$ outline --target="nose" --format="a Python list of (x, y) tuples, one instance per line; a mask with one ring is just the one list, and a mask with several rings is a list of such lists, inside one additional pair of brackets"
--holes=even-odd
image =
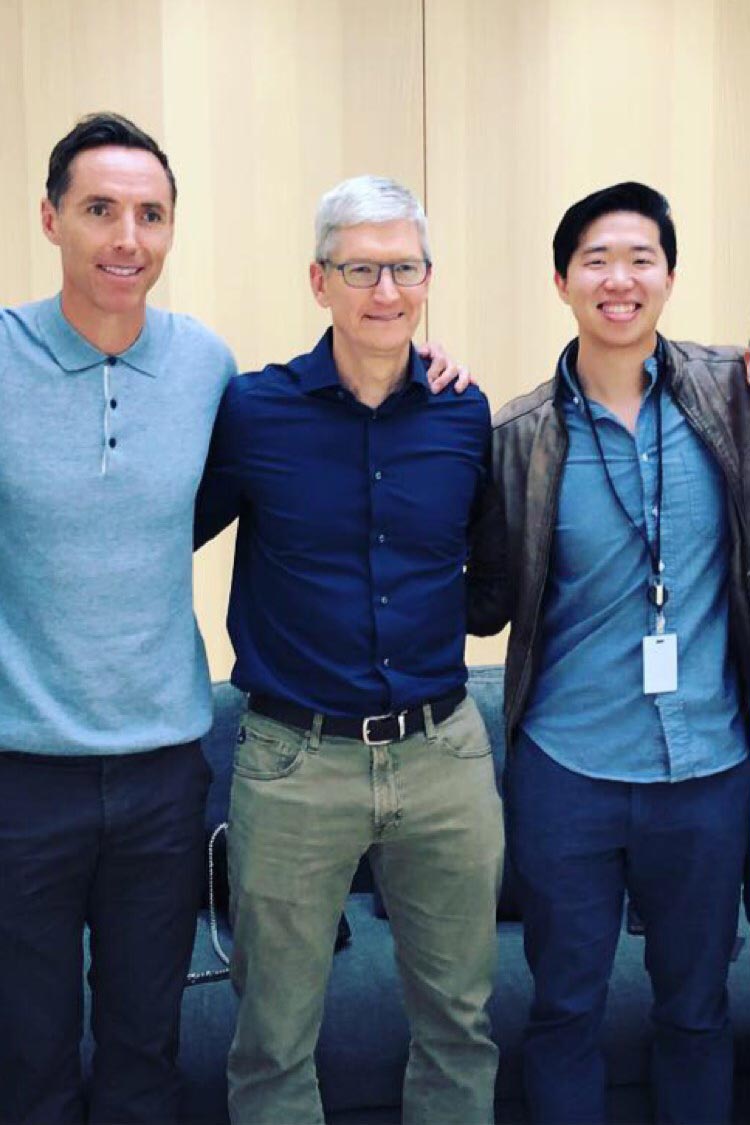
[(394, 281), (392, 271), (389, 267), (385, 266), (381, 271), (379, 280), (374, 292), (376, 296), (384, 300), (391, 300), (399, 295), (399, 291)]
[(606, 277), (605, 282), (608, 288), (618, 289), (629, 288), (633, 283), (632, 271), (629, 263), (624, 261), (616, 261), (611, 264)]
[(135, 215), (128, 212), (123, 212), (119, 219), (114, 232), (113, 245), (116, 250), (131, 253), (137, 249), (137, 227)]

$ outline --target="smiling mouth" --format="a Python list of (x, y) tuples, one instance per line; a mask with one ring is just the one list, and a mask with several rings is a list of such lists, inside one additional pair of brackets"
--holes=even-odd
[(394, 322), (403, 317), (402, 311), (395, 314), (386, 315), (366, 314), (366, 319), (387, 323)]
[(626, 319), (633, 316), (641, 307), (640, 303), (636, 302), (602, 302), (596, 307), (606, 316), (613, 319)]
[(103, 272), (110, 276), (121, 278), (131, 278), (142, 272), (144, 267), (136, 266), (122, 266), (101, 264), (96, 267)]

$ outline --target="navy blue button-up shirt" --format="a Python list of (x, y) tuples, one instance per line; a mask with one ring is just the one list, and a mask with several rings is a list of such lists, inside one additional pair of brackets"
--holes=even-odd
[[(661, 397), (663, 444), (663, 491), (661, 521), (661, 552), (667, 589), (666, 630), (677, 634), (678, 691), (655, 695), (643, 694), (642, 638), (655, 630), (655, 612), (645, 597), (651, 569), (646, 547), (618, 507), (606, 479), (578, 389), (564, 365), (563, 409), (570, 442), (560, 492), (552, 565), (543, 619), (543, 659), (522, 727), (552, 758), (575, 772), (598, 778), (632, 782), (684, 781), (729, 769), (747, 755), (735, 674), (728, 655), (728, 599), (729, 541), (726, 488), (719, 468), (665, 389)], [(655, 541), (656, 525), (657, 436), (654, 397), (657, 370), (654, 358), (645, 363), (648, 382), (633, 435), (606, 407), (591, 401), (591, 410), (614, 485), (631, 518)]]
[(405, 708), (457, 688), (464, 683), (465, 592), (463, 571), (472, 506), (484, 476), (490, 435), (490, 414), (486, 398), (473, 386), (460, 397), (451, 389), (432, 396), (421, 359), (412, 348), (406, 383), (375, 410), (359, 403), (342, 384), (333, 363), (330, 330), (310, 354), (233, 379), (224, 396), (196, 509), (196, 543), (201, 544), (239, 515), (239, 522), (228, 625), (236, 656), (232, 681), (243, 690), (280, 697), (332, 715), (370, 715)]

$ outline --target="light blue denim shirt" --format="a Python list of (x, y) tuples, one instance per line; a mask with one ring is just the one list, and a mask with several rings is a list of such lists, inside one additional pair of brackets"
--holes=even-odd
[[(642, 637), (654, 631), (655, 615), (645, 596), (651, 569), (645, 544), (620, 510), (609, 488), (578, 389), (565, 369), (563, 408), (570, 443), (562, 479), (542, 632), (542, 660), (522, 728), (551, 758), (579, 774), (606, 779), (637, 782), (676, 781), (718, 773), (742, 761), (747, 751), (735, 675), (728, 656), (728, 525), (726, 491), (721, 472), (666, 390), (661, 397), (663, 440), (663, 491), (661, 538), (664, 582), (669, 591), (665, 631), (677, 633), (679, 679), (676, 693), (643, 695)], [(655, 540), (657, 479), (655, 386), (658, 368), (653, 357), (644, 365), (649, 380), (633, 435), (608, 409), (591, 401), (592, 413), (613, 483), (632, 518)]]
[(221, 339), (190, 318), (150, 309), (137, 342), (112, 361), (78, 334), (64, 318), (58, 297), (0, 313), (0, 749), (55, 754), (129, 753), (193, 740), (204, 733), (211, 723), (211, 693), (204, 651), (192, 611), (192, 542), (194, 502), (220, 397), (235, 365)]

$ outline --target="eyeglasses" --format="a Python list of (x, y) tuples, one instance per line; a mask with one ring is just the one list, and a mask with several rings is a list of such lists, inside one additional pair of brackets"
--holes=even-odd
[(320, 262), (321, 265), (332, 267), (340, 272), (346, 285), (359, 289), (374, 288), (379, 284), (383, 270), (389, 270), (393, 281), (398, 287), (411, 287), (421, 285), (426, 279), (432, 263), (427, 259), (417, 259), (391, 263), (381, 263), (370, 261), (350, 261), (338, 264), (327, 259)]

